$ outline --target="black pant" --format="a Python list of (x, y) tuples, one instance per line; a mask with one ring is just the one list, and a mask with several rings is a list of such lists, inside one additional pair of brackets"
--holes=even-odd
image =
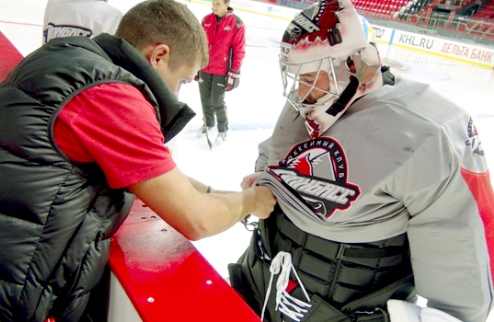
[(224, 101), (226, 84), (227, 80), (226, 76), (214, 75), (200, 71), (199, 74), (200, 79), (199, 84), (200, 93), (205, 125), (209, 127), (215, 127), (215, 115), (217, 122), (217, 127), (219, 132), (226, 132), (228, 128), (227, 107)]

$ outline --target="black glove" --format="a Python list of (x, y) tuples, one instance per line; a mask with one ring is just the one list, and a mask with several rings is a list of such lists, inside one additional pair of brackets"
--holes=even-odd
[(227, 86), (225, 90), (228, 91), (230, 91), (234, 89), (239, 86), (239, 83), (240, 71), (232, 70), (230, 70), (227, 75)]

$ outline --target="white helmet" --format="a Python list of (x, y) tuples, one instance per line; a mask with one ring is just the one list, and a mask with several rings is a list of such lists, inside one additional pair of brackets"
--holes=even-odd
[[(366, 20), (359, 16), (352, 5), (350, 0), (323, 0), (306, 8), (294, 18), (285, 31), (281, 44), (280, 65), (284, 90), (284, 94), (295, 108), (304, 118), (310, 137), (314, 138), (323, 134), (346, 110), (356, 99), (381, 87), (383, 83), (382, 79), (380, 59), (376, 48), (368, 42), (373, 39), (368, 30), (364, 30)], [(316, 79), (323, 70), (330, 76), (330, 90), (317, 88), (326, 94), (315, 102), (310, 103), (306, 100), (309, 94), (315, 88), (315, 82), (311, 84), (303, 83), (311, 88), (303, 97), (298, 97), (298, 89), (301, 75), (317, 72)]]

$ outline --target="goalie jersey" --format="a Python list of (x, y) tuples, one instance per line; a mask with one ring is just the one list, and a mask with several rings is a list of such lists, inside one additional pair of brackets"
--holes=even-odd
[(49, 0), (45, 10), (43, 28), (43, 44), (54, 38), (74, 36), (83, 36), (92, 38), (103, 32), (108, 33), (113, 35), (116, 31), (121, 18), (122, 14), (118, 9), (112, 6), (105, 1), (97, 0)]
[(411, 261), (417, 294), (427, 299), (429, 306), (451, 314), (465, 321), (484, 322), (492, 305), (492, 274), (494, 255), (494, 198), (488, 169), (480, 139), (471, 116), (452, 102), (442, 96), (428, 85), (396, 76), (395, 86), (386, 86), (357, 100), (338, 121), (317, 139), (309, 139), (303, 120), (289, 103), (284, 107), (271, 138), (260, 144), (260, 156), (256, 165), (256, 171), (263, 170), (256, 183), (269, 186), (275, 195), (284, 214), (302, 231), (326, 239), (344, 243), (361, 243), (381, 240), (406, 233), (410, 242)]

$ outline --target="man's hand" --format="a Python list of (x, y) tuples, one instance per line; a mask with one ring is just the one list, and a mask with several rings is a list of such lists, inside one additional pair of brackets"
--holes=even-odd
[(190, 240), (197, 240), (217, 234), (228, 229), (250, 214), (262, 218), (267, 218), (274, 208), (276, 200), (268, 187), (254, 186), (241, 192), (227, 193), (206, 192), (207, 186), (184, 175), (177, 167), (166, 173), (129, 186), (129, 189), (151, 209), (170, 225)]
[(261, 219), (267, 219), (274, 209), (274, 207), (276, 204), (276, 199), (269, 188), (261, 186), (257, 186), (249, 188), (255, 190), (255, 209), (251, 214), (260, 218)]
[(261, 172), (258, 172), (251, 174), (243, 178), (241, 185), (242, 190), (245, 190), (249, 188), (253, 185), (260, 173)]
[(232, 70), (230, 70), (227, 75), (227, 86), (225, 90), (228, 91), (230, 91), (238, 87), (239, 83), (240, 71)]

